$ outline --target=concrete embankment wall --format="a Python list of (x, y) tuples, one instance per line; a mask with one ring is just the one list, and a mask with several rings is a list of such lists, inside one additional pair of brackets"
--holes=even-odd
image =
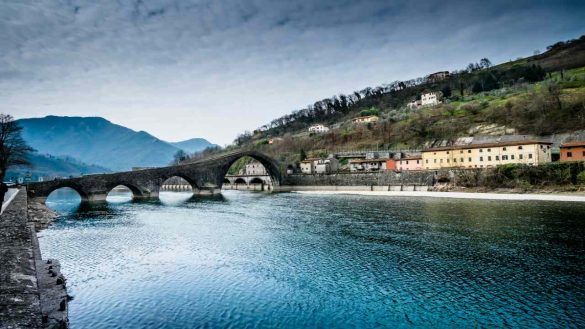
[(68, 298), (65, 286), (65, 280), (60, 273), (59, 263), (55, 260), (42, 260), (34, 223), (29, 220), (28, 211), (28, 203), (26, 190), (22, 188), (0, 216), (0, 328), (67, 328), (67, 302)]
[(385, 171), (381, 172), (353, 173), (343, 173), (324, 175), (316, 174), (312, 175), (296, 174), (285, 176), (283, 183), (279, 188), (280, 191), (324, 190), (344, 190), (367, 191), (400, 191), (427, 190), (428, 186), (432, 185), (434, 172), (422, 171), (416, 171), (397, 173), (390, 171)]

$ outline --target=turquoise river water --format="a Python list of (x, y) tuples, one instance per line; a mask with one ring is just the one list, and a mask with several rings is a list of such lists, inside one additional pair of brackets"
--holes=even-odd
[(99, 205), (81, 205), (68, 193), (54, 193), (46, 203), (62, 215), (51, 227), (39, 233), (43, 257), (60, 259), (72, 299), (69, 312), (71, 328), (314, 328), (430, 328), (507, 327), (576, 328), (585, 326), (585, 204), (564, 202), (462, 200), (429, 198), (313, 195), (289, 193), (274, 194), (226, 191), (221, 196), (193, 197), (186, 193), (163, 192), (160, 201), (132, 202), (124, 195), (111, 195), (107, 203)]

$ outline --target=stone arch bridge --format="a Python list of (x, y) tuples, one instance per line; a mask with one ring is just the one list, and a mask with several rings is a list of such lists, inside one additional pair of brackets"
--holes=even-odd
[(283, 179), (277, 162), (269, 157), (257, 151), (239, 151), (220, 155), (186, 164), (172, 166), (105, 174), (93, 174), (80, 177), (41, 182), (29, 183), (27, 189), (30, 198), (35, 201), (44, 203), (51, 192), (60, 188), (67, 187), (71, 188), (78, 192), (84, 202), (104, 201), (108, 194), (114, 187), (122, 185), (130, 189), (134, 198), (157, 198), (161, 187), (166, 180), (172, 177), (180, 177), (186, 180), (192, 187), (194, 192), (200, 194), (210, 194), (219, 192), (224, 182), (229, 168), (238, 159), (245, 156), (249, 156), (263, 164), (270, 176), (275, 189), (279, 186)]

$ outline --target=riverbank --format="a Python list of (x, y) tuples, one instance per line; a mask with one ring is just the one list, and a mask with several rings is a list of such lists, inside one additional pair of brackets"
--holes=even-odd
[(22, 187), (14, 196), (11, 202), (6, 204), (5, 211), (0, 217), (0, 328), (67, 328), (67, 305), (68, 297), (64, 278), (60, 271), (59, 261), (53, 259), (43, 260), (41, 254), (36, 232), (41, 223), (48, 224), (49, 217), (54, 218), (52, 214), (37, 207), (32, 207), (32, 217), (28, 202), (26, 190)]
[(310, 194), (333, 195), (337, 194), (346, 195), (382, 196), (399, 197), (422, 197), (445, 198), (468, 199), (495, 200), (527, 200), (550, 201), (573, 202), (585, 202), (585, 194), (536, 194), (514, 193), (496, 193), (466, 192), (443, 192), (421, 191), (375, 191), (353, 190), (318, 190), (308, 191), (310, 190), (296, 191), (291, 192), (302, 194)]

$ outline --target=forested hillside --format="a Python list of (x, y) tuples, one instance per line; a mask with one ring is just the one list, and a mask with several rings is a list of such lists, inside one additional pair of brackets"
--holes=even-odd
[[(304, 151), (316, 155), (344, 149), (369, 148), (419, 148), (430, 141), (477, 134), (510, 133), (544, 135), (569, 132), (585, 128), (585, 35), (577, 39), (557, 43), (548, 47), (547, 52), (510, 62), (494, 65), (486, 58), (449, 74), (446, 78), (438, 81), (424, 77), (365, 88), (348, 95), (338, 95), (318, 101), (311, 105), (276, 119), (252, 132), (245, 132), (237, 137), (232, 148), (256, 148), (281, 158)], [(440, 92), (442, 104), (416, 108), (407, 107), (408, 103), (420, 98), (421, 94), (428, 92)], [(377, 115), (381, 119), (375, 124), (352, 124), (351, 119), (361, 115)], [(321, 123), (331, 127), (329, 132), (321, 134), (310, 134), (307, 130), (310, 124)]]

